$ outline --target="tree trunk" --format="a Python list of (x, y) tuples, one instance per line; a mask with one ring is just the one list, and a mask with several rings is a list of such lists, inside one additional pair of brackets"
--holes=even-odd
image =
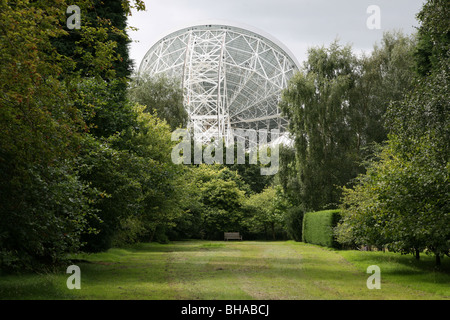
[(420, 260), (420, 253), (419, 249), (415, 249), (415, 256), (416, 260)]
[(156, 231), (156, 226), (151, 232), (149, 242), (152, 242)]
[(273, 240), (276, 240), (275, 230), (274, 226), (274, 222), (272, 222), (271, 225), (272, 234)]

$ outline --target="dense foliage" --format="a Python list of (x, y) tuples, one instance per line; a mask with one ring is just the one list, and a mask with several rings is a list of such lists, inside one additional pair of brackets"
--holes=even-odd
[[(383, 117), (389, 102), (398, 100), (411, 86), (410, 77), (413, 71), (413, 66), (411, 61), (413, 41), (402, 35), (386, 33), (380, 46), (376, 46), (371, 56), (357, 58), (349, 46), (342, 47), (337, 41), (328, 48), (312, 48), (302, 69), (290, 82), (288, 88), (284, 91), (281, 106), (283, 112), (290, 120), (290, 131), (293, 135), (296, 160), (290, 160), (289, 183), (297, 188), (297, 196), (305, 212), (337, 207), (340, 203), (341, 191), (340, 187), (346, 184), (364, 170), (361, 162), (372, 154), (373, 144), (382, 142), (387, 137)], [(293, 168), (297, 171), (297, 178), (293, 177)]]
[[(367, 173), (359, 178), (355, 188), (346, 190), (343, 199), (343, 220), (337, 230), (338, 237), (342, 243), (364, 244), (375, 245), (406, 253), (414, 253), (418, 259), (422, 251), (434, 254), (438, 265), (442, 256), (450, 254), (450, 170), (449, 157), (450, 127), (449, 118), (450, 112), (448, 86), (450, 27), (448, 20), (448, 1), (427, 1), (418, 17), (421, 23), (418, 35), (418, 46), (415, 53), (418, 73), (415, 79), (415, 87), (405, 98), (390, 105), (386, 113), (386, 125), (390, 133), (386, 144), (377, 154), (377, 158), (369, 163)], [(433, 48), (429, 52), (423, 48)]]
[(303, 242), (315, 244), (329, 247), (338, 248), (339, 245), (334, 234), (334, 229), (339, 221), (340, 219), (340, 210), (325, 210), (323, 211), (313, 212), (309, 212), (304, 215), (302, 229), (303, 227), (302, 238)]
[[(450, 254), (449, 177), (450, 134), (448, 94), (449, 46), (448, 0), (429, 0), (418, 15), (421, 24), (416, 37), (387, 32), (371, 54), (357, 57), (350, 47), (334, 42), (329, 47), (311, 48), (304, 66), (292, 79), (283, 94), (280, 108), (289, 120), (293, 146), (279, 146), (279, 172), (274, 176), (261, 174), (262, 163), (250, 164), (248, 152), (243, 164), (194, 164), (174, 164), (170, 155), (178, 141), (172, 141), (171, 131), (186, 125), (187, 117), (179, 83), (167, 77), (131, 79), (132, 64), (128, 55), (127, 16), (134, 5), (139, 11), (145, 8), (142, 1), (80, 1), (82, 29), (68, 29), (66, 25), (68, 2), (53, 0), (0, 2), (0, 248), (0, 269), (37, 270), (63, 262), (69, 254), (82, 251), (100, 251), (141, 241), (167, 242), (174, 239), (202, 238), (220, 240), (225, 232), (241, 232), (245, 239), (295, 239), (335, 247), (335, 238), (346, 247), (372, 245), (406, 253), (432, 252), (439, 264), (441, 256)], [(340, 207), (339, 211), (311, 212)]]
[(277, 186), (275, 187), (269, 186), (259, 193), (254, 194), (247, 198), (245, 205), (247, 212), (245, 223), (246, 227), (250, 236), (257, 237), (259, 235), (264, 236), (264, 239), (276, 240), (286, 238), (285, 223), (286, 215), (286, 211), (289, 205), (282, 191), (281, 187)]
[(157, 114), (159, 118), (166, 120), (172, 131), (178, 128), (185, 128), (187, 124), (188, 116), (187, 112), (184, 107), (183, 95), (183, 91), (179, 82), (175, 79), (169, 78), (165, 75), (153, 77), (144, 74), (132, 82), (128, 93), (131, 101), (146, 106), (146, 110), (145, 111)]
[[(48, 265), (61, 261), (70, 252), (76, 252), (84, 247), (82, 237), (102, 232), (94, 225), (100, 222), (105, 213), (100, 210), (101, 199), (105, 196), (104, 190), (93, 185), (91, 180), (83, 176), (85, 160), (83, 153), (90, 153), (102, 143), (95, 136), (108, 136), (129, 126), (135, 116), (129, 105), (108, 91), (108, 86), (119, 83), (114, 63), (128, 69), (128, 62), (118, 63), (123, 59), (118, 52), (116, 35), (123, 37), (125, 24), (114, 25), (96, 18), (95, 13), (100, 11), (101, 2), (79, 1), (83, 22), (81, 29), (67, 30), (65, 13), (69, 4), (64, 1), (25, 1), (2, 1), (0, 5), (0, 28), (1, 32), (0, 53), (1, 100), (0, 117), (0, 168), (1, 172), (0, 193), (0, 264), (2, 268), (38, 269), (43, 264)], [(121, 1), (116, 1), (117, 14), (123, 17), (128, 14), (131, 4)], [(124, 111), (108, 108), (110, 103), (121, 106)], [(98, 89), (104, 89), (105, 95), (97, 95)], [(143, 5), (142, 1), (134, 1), (140, 9)], [(98, 25), (92, 25), (93, 20), (99, 21)], [(69, 51), (62, 44), (70, 45)], [(121, 76), (126, 77), (125, 70)]]

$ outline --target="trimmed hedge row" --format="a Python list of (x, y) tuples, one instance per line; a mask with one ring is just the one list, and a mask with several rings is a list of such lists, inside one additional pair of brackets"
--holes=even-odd
[(308, 243), (315, 244), (328, 247), (337, 248), (339, 247), (339, 244), (337, 243), (333, 234), (333, 228), (336, 226), (340, 219), (340, 210), (324, 210), (326, 211), (310, 212), (305, 214), (303, 219), (302, 230), (302, 241)]

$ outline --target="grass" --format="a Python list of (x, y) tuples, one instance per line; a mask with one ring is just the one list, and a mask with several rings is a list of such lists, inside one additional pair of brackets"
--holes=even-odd
[(438, 269), (435, 265), (435, 257), (423, 255), (419, 260), (414, 259), (411, 255), (402, 255), (390, 252), (375, 252), (343, 251), (339, 253), (359, 269), (363, 272), (367, 266), (375, 264), (379, 266), (381, 271), (382, 277), (406, 287), (434, 294), (450, 297), (450, 258), (443, 259), (443, 264)]
[[(357, 300), (400, 299), (404, 300), (429, 299), (450, 299), (450, 259), (443, 259), (442, 271), (435, 270), (432, 257), (424, 257), (418, 262), (412, 257), (391, 253), (330, 250), (319, 246), (289, 241), (283, 242), (230, 241), (226, 242), (187, 241), (167, 244), (140, 244), (127, 249), (112, 249), (104, 253), (76, 255), (76, 264), (81, 268), (81, 290), (69, 290), (66, 286), (66, 281), (69, 276), (64, 270), (47, 274), (0, 275), (0, 299), (90, 299), (124, 300), (128, 299), (171, 300), (197, 299), (202, 300), (248, 300), (252, 299), (267, 300), (281, 299), (286, 300), (336, 299)], [(368, 290), (366, 280), (370, 275), (365, 272), (368, 265), (378, 265), (381, 270), (381, 290)]]

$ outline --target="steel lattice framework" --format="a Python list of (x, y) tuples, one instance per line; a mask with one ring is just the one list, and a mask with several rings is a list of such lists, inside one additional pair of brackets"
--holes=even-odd
[(225, 137), (229, 142), (233, 137), (234, 129), (279, 129), (281, 133), (286, 131), (288, 121), (281, 117), (278, 105), (282, 89), (286, 88), (288, 81), (298, 69), (298, 63), (286, 47), (277, 40), (268, 35), (262, 35), (261, 31), (251, 31), (248, 27), (219, 23), (207, 23), (187, 27), (171, 33), (156, 42), (144, 56), (139, 69), (139, 75), (146, 73), (152, 75), (163, 74), (180, 79), (184, 90), (184, 103), (189, 115), (189, 125), (196, 137), (200, 137), (205, 141)]

